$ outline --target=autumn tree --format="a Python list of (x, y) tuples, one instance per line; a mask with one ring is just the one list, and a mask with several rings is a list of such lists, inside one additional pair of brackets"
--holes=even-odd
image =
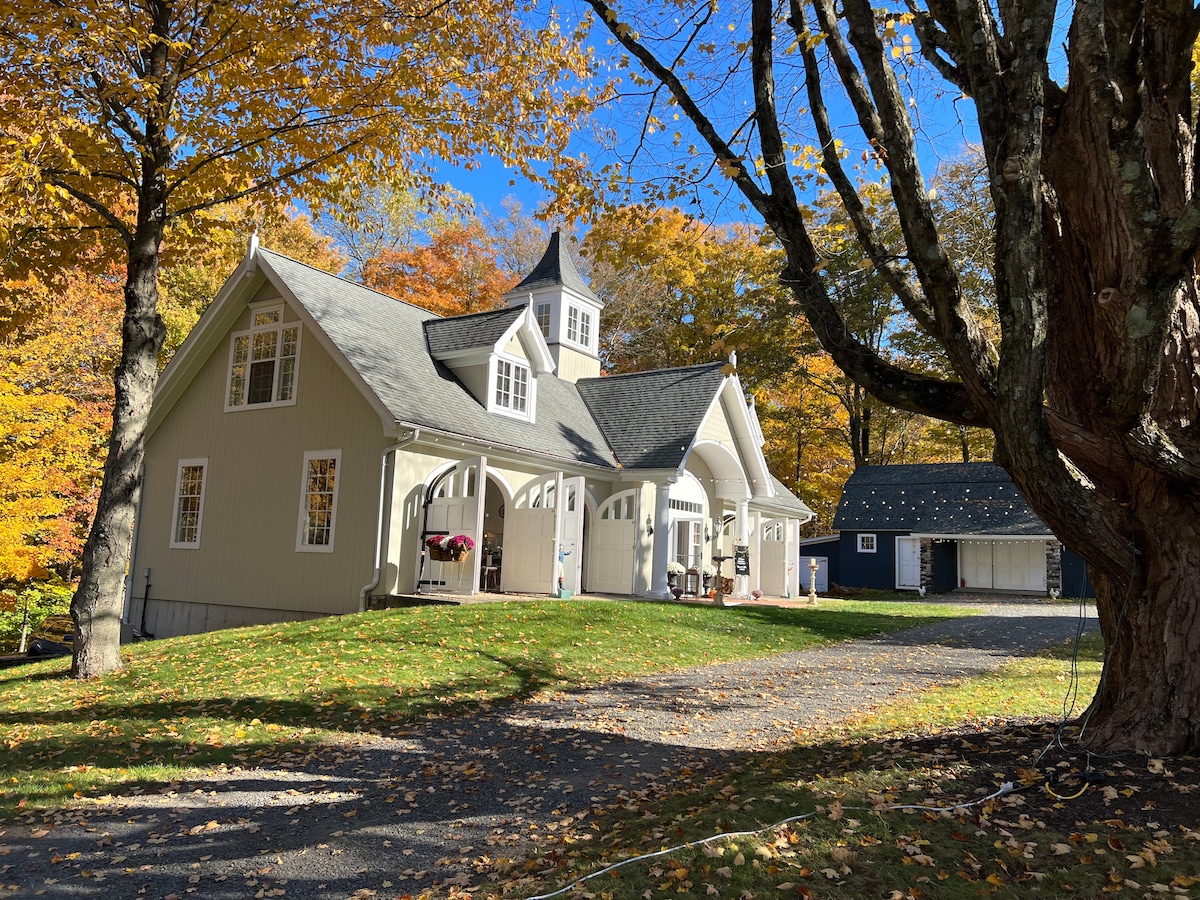
[(503, 305), (502, 295), (520, 279), (502, 266), (482, 225), (476, 221), (447, 226), (433, 233), (426, 242), (403, 249), (382, 249), (363, 262), (361, 280), (365, 286), (443, 315), (455, 315), (496, 309)]
[[(76, 265), (56, 273), (0, 282), (0, 465), (0, 579), (25, 582), (50, 570), (70, 581), (77, 571), (100, 487), (113, 403), (113, 374), (120, 356), (123, 270), (118, 263), (106, 259), (101, 246), (78, 256)], [(241, 259), (247, 238), (256, 228), (264, 241), (311, 265), (337, 271), (345, 259), (330, 248), (330, 238), (315, 234), (307, 217), (283, 208), (254, 209), (243, 199), (206, 218), (204, 245), (187, 254), (166, 252), (160, 274), (160, 310), (166, 332), (161, 360), (164, 365)]]
[[(1164, 754), (1200, 749), (1200, 306), (1196, 270), (1200, 223), (1196, 183), (1196, 122), (1189, 77), (1200, 17), (1191, 3), (1077, 0), (1073, 4), (916, 1), (879, 7), (864, 0), (752, 1), (747, 7), (588, 0), (600, 24), (651, 84), (647, 136), (673, 114), (690, 124), (711, 173), (723, 176), (778, 238), (787, 256), (780, 275), (837, 365), (886, 404), (957, 424), (988, 427), (995, 434), (995, 456), (1048, 526), (1088, 563), (1106, 646), (1104, 678), (1088, 712), (1084, 740), (1092, 745)], [(805, 146), (814, 146), (868, 257), (919, 327), (935, 341), (950, 364), (947, 374), (933, 373), (885, 358), (850, 332), (833, 300), (797, 190), (793, 161)], [(926, 97), (949, 95), (979, 133), (991, 206), (992, 273), (1000, 339), (990, 335), (964, 294), (963, 275), (939, 227), (921, 158), (929, 149), (915, 114), (937, 115)], [(873, 154), (887, 171), (889, 195), (903, 235), (902, 256), (882, 242), (842, 153), (859, 151)]]
[(388, 171), (411, 179), (429, 159), (467, 160), (485, 149), (533, 177), (535, 162), (559, 155), (571, 121), (587, 108), (587, 98), (563, 79), (587, 71), (587, 58), (543, 11), (491, 0), (434, 3), (359, 1), (302, 6), (280, 0), (201, 2), (197, 0), (141, 0), (122, 5), (84, 3), (55, 6), (29, 0), (11, 0), (0, 18), (0, 260), (37, 262), (60, 256), (70, 236), (105, 228), (124, 259), (124, 310), (111, 433), (101, 493), (84, 554), (82, 579), (71, 606), (77, 629), (73, 673), (81, 678), (120, 668), (119, 627), (123, 582), (148, 413), (165, 329), (158, 308), (158, 277), (162, 249), (186, 242), (187, 226), (199, 212), (241, 197), (306, 190), (317, 196), (329, 185), (324, 176), (349, 166), (368, 180)]

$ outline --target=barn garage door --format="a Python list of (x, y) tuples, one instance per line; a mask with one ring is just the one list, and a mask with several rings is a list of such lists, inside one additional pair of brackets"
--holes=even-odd
[(1046, 590), (1046, 558), (1044, 541), (995, 540), (991, 541), (960, 541), (959, 546), (960, 585), (967, 588), (1005, 590), (1027, 592), (1042, 592)]

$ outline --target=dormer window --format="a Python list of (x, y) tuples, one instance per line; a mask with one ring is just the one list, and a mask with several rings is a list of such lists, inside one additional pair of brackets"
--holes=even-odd
[(226, 410), (242, 409), (251, 406), (265, 407), (294, 404), (295, 400), (295, 386), (300, 338), (299, 323), (283, 323), (283, 306), (253, 310), (251, 330), (232, 334)]
[(568, 308), (567, 340), (590, 350), (591, 316), (589, 312), (571, 304)]
[(530, 376), (529, 367), (502, 359), (497, 361), (495, 385), (495, 404), (501, 409), (524, 418), (528, 418), (528, 407)]

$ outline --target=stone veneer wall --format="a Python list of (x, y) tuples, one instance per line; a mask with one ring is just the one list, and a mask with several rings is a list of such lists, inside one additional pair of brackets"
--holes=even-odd
[(922, 538), (920, 542), (920, 582), (927, 590), (932, 588), (933, 582), (933, 538)]
[(1056, 590), (1061, 592), (1062, 586), (1062, 543), (1056, 540), (1048, 540), (1045, 545), (1046, 549), (1046, 571), (1047, 591)]

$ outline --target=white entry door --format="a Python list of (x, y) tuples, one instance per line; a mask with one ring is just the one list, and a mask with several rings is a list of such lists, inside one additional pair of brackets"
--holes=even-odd
[(637, 499), (635, 490), (626, 490), (611, 497), (600, 506), (593, 524), (589, 552), (589, 589), (594, 592), (628, 595), (633, 593), (637, 533), (636, 528)]
[(901, 589), (917, 589), (921, 586), (920, 538), (896, 537), (896, 588)]
[(788, 595), (787, 520), (767, 520), (760, 529), (759, 562), (759, 586), (767, 596), (783, 597)]
[[(478, 525), (482, 520), (483, 489), (486, 475), (486, 461), (484, 457), (476, 457), (463, 461), (434, 480), (429, 489), (432, 495), (427, 505), (422, 545), (427, 537), (437, 535), (467, 535), (478, 548), (481, 538)], [(421, 588), (440, 592), (472, 594), (477, 590), (480, 554), (477, 549), (465, 555), (459, 562), (434, 560), (426, 553), (425, 567), (421, 579)]]
[(527, 485), (515, 498), (505, 518), (504, 544), (501, 589), (506, 592), (546, 595), (556, 590), (556, 570), (558, 503), (558, 478), (538, 480)]

